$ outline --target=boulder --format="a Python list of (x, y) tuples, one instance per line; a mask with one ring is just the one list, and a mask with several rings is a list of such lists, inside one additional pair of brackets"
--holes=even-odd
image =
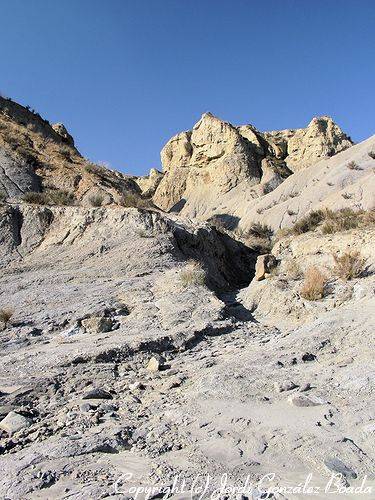
[(53, 130), (59, 135), (63, 138), (64, 142), (72, 146), (74, 146), (74, 141), (73, 137), (69, 134), (64, 124), (60, 123), (57, 123), (52, 125)]
[(82, 321), (82, 325), (87, 333), (95, 334), (107, 332), (111, 331), (113, 327), (113, 322), (112, 318), (110, 318), (103, 316), (92, 316), (83, 320)]
[(274, 255), (270, 254), (263, 254), (265, 255), (261, 255), (257, 258), (255, 270), (255, 280), (258, 281), (265, 279), (272, 269), (273, 268), (277, 265), (277, 261)]
[(11, 436), (22, 429), (30, 426), (32, 422), (30, 419), (14, 411), (10, 411), (4, 419), (0, 421), (0, 428), (7, 432)]

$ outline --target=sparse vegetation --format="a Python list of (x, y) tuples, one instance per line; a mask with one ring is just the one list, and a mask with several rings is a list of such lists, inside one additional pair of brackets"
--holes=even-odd
[(104, 174), (106, 169), (101, 166), (98, 165), (90, 162), (91, 163), (86, 164), (85, 166), (85, 170), (89, 173), (98, 175), (102, 175)]
[(49, 205), (68, 206), (74, 204), (74, 195), (70, 192), (62, 190), (51, 191), (45, 192), (26, 192), (23, 196), (23, 200), (27, 203), (41, 205)]
[(5, 193), (2, 191), (0, 191), (0, 204), (3, 204), (5, 202), (6, 198), (6, 193)]
[(304, 277), (304, 281), (302, 287), (300, 291), (300, 295), (305, 299), (311, 301), (322, 299), (324, 297), (327, 278), (325, 274), (317, 267), (311, 267), (307, 269)]
[(361, 211), (355, 211), (349, 208), (345, 208), (335, 212), (329, 210), (326, 216), (325, 220), (321, 228), (322, 234), (330, 234), (356, 228), (361, 224), (362, 220), (363, 212)]
[(271, 239), (273, 235), (273, 231), (270, 227), (265, 224), (259, 223), (254, 223), (249, 230), (249, 234), (255, 237), (262, 238)]
[(24, 193), (23, 197), (23, 201), (27, 203), (33, 204), (44, 205), (46, 204), (46, 198), (45, 193), (29, 191), (31, 192), (28, 192)]
[(294, 259), (287, 262), (285, 267), (285, 271), (287, 279), (292, 280), (299, 280), (303, 277), (303, 273), (301, 268), (299, 264), (297, 263), (295, 259)]
[(371, 157), (369, 158), (375, 159), (375, 151), (371, 151), (367, 154)]
[(363, 273), (365, 269), (365, 265), (366, 259), (364, 259), (359, 251), (347, 251), (340, 256), (334, 255), (333, 256), (335, 263), (333, 270), (334, 274), (340, 278), (346, 281), (356, 278), (360, 277)]
[(344, 208), (337, 211), (333, 211), (328, 209), (315, 210), (306, 215), (298, 221), (290, 228), (284, 228), (278, 231), (277, 236), (278, 239), (286, 236), (303, 234), (315, 230), (319, 227), (323, 234), (330, 234), (357, 228), (358, 227), (367, 227), (375, 224), (375, 211), (354, 210), (350, 208)]
[(101, 207), (103, 204), (104, 200), (104, 196), (100, 194), (94, 194), (89, 197), (89, 202), (92, 207)]
[(314, 210), (305, 216), (295, 223), (291, 230), (291, 234), (299, 235), (307, 232), (315, 230), (322, 221), (323, 221), (326, 216), (326, 211), (322, 210)]
[(1, 308), (0, 311), (0, 322), (2, 322), (6, 328), (9, 323), (14, 313), (13, 309), (9, 308)]
[(352, 161), (347, 164), (347, 168), (351, 170), (362, 170), (362, 168), (354, 161)]
[(181, 283), (183, 287), (196, 286), (201, 286), (205, 284), (206, 274), (199, 262), (195, 261), (189, 261), (185, 268), (180, 271), (179, 276)]
[(244, 241), (247, 246), (252, 248), (256, 251), (260, 253), (268, 253), (272, 248), (272, 242), (273, 230), (268, 226), (264, 224), (258, 223), (254, 223), (249, 230), (238, 229), (233, 232), (238, 238)]
[(141, 238), (150, 238), (154, 237), (154, 235), (153, 231), (146, 231), (148, 230), (141, 228), (143, 229), (140, 229), (136, 230), (136, 234)]
[(123, 193), (119, 201), (119, 205), (120, 205), (127, 208), (135, 207), (133, 208), (151, 208), (151, 205), (150, 200), (140, 197), (142, 196), (131, 192), (125, 192), (127, 193)]

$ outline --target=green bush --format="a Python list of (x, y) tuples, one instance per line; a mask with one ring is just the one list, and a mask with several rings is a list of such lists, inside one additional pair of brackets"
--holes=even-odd
[(101, 207), (103, 204), (104, 200), (104, 196), (100, 194), (95, 194), (90, 196), (89, 201), (92, 207)]
[(49, 205), (66, 206), (74, 204), (74, 195), (68, 191), (62, 190), (55, 190), (57, 191), (39, 192), (26, 192), (23, 196), (23, 200), (27, 203), (41, 205)]

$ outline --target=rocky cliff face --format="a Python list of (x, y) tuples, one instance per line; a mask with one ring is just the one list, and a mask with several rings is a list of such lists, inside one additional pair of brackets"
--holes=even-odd
[(314, 118), (306, 129), (261, 133), (251, 125), (236, 127), (215, 117), (207, 112), (191, 131), (181, 133), (171, 139), (162, 150), (161, 154), (164, 176), (157, 188), (153, 199), (156, 205), (165, 210), (174, 210), (190, 216), (211, 216), (215, 211), (215, 205), (228, 198), (228, 194), (240, 186), (241, 191), (245, 192), (248, 199), (256, 198), (273, 190), (279, 185), (294, 171), (303, 169), (323, 158), (331, 156), (351, 146), (352, 142), (329, 117)]
[(74, 141), (63, 124), (51, 125), (38, 114), (10, 100), (0, 97), (0, 189), (5, 197), (18, 199), (30, 191), (43, 192), (65, 191), (72, 195), (78, 203), (85, 205), (90, 204), (90, 198), (96, 195), (102, 197), (104, 204), (118, 203), (123, 196), (130, 193), (136, 197), (140, 196), (140, 189), (132, 177), (93, 164), (81, 156), (74, 145)]
[(322, 159), (333, 156), (338, 153), (347, 149), (353, 145), (352, 141), (330, 117), (326, 116), (313, 118), (309, 125), (304, 129), (287, 130), (270, 132), (265, 132), (264, 137), (274, 145), (279, 152), (284, 158), (289, 168), (294, 172), (303, 169), (316, 163)]

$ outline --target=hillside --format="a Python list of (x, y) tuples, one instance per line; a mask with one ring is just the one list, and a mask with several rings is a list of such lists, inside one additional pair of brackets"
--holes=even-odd
[[(307, 128), (262, 133), (251, 125), (236, 127), (206, 113), (193, 129), (173, 137), (162, 150), (163, 173), (153, 169), (148, 177), (130, 177), (90, 163), (75, 148), (74, 141), (62, 124), (50, 126), (38, 114), (8, 100), (0, 99), (0, 313), (0, 498), (39, 499), (135, 498), (134, 487), (156, 486), (155, 499), (178, 478), (184, 478), (189, 494), (196, 477), (211, 477), (205, 495), (217, 492), (225, 469), (232, 484), (241, 486), (248, 475), (255, 488), (237, 495), (227, 491), (219, 498), (305, 498), (301, 493), (291, 496), (278, 488), (305, 482), (309, 473), (318, 498), (326, 498), (325, 487), (329, 481), (348, 496), (363, 482), (373, 490), (360, 497), (371, 500), (375, 486), (375, 425), (373, 407), (375, 300), (375, 136), (357, 145), (328, 117), (314, 118)], [(266, 484), (262, 480), (271, 470), (273, 475)], [(176, 493), (169, 498), (187, 498)]]

